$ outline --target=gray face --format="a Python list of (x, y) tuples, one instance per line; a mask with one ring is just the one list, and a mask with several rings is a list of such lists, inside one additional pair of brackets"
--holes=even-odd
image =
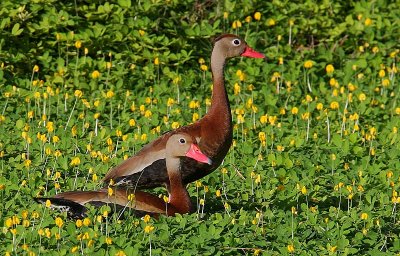
[(168, 155), (168, 157), (184, 157), (189, 150), (191, 145), (194, 143), (192, 137), (187, 134), (185, 134), (179, 133), (181, 134), (175, 134), (170, 137), (167, 142), (166, 147), (166, 151)]
[(218, 50), (223, 52), (224, 56), (228, 58), (236, 57), (241, 55), (245, 50), (247, 46), (245, 42), (241, 39), (238, 37), (231, 35), (227, 36), (225, 36), (215, 42), (215, 46)]

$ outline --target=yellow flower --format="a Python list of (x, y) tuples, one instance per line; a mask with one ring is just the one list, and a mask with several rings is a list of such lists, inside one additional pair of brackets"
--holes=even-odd
[(235, 83), (234, 86), (234, 95), (238, 95), (241, 91), (241, 88), (239, 84), (237, 83)]
[(267, 123), (268, 121), (268, 116), (266, 115), (262, 115), (260, 118), (260, 122), (263, 124)]
[(364, 93), (360, 93), (358, 96), (358, 99), (361, 101), (365, 101), (366, 99), (366, 95)]
[(268, 116), (268, 120), (270, 124), (274, 126), (276, 122), (277, 118), (277, 116)]
[(294, 116), (295, 115), (298, 113), (298, 108), (297, 107), (293, 107), (291, 110), (291, 112)]
[(229, 14), (228, 12), (224, 12), (223, 14), (223, 18), (226, 19), (228, 18)]
[(70, 165), (72, 166), (76, 166), (80, 164), (80, 158), (78, 157), (74, 157), (71, 161)]
[(140, 29), (139, 31), (138, 31), (140, 36), (144, 36), (145, 35), (145, 31)]
[(51, 201), (50, 200), (46, 200), (45, 205), (47, 208), (50, 208), (51, 204)]
[(303, 120), (308, 120), (310, 116), (310, 112), (306, 112), (302, 114), (301, 117)]
[(240, 124), (244, 123), (245, 121), (244, 116), (240, 114), (238, 115), (237, 116), (237, 123)]
[(34, 65), (33, 70), (33, 72), (37, 73), (38, 71), (39, 73), (39, 66), (38, 65)]
[(232, 28), (234, 29), (242, 27), (242, 23), (238, 20), (237, 20), (232, 23)]
[(368, 214), (366, 213), (362, 213), (360, 216), (362, 220), (367, 220), (368, 218)]
[(249, 23), (252, 21), (252, 17), (251, 16), (247, 16), (245, 19), (246, 22)]
[(93, 71), (91, 75), (93, 79), (96, 79), (100, 77), (100, 72), (98, 70), (94, 70), (96, 71)]
[(27, 249), (28, 251), (29, 247), (27, 244), (23, 244), (22, 246), (21, 244), (21, 248), (26, 251)]
[(383, 79), (382, 82), (382, 86), (386, 87), (390, 85), (390, 80), (386, 78), (387, 79)]
[(154, 229), (154, 227), (150, 225), (146, 225), (144, 229), (145, 233), (149, 233), (153, 231)]
[(13, 226), (13, 219), (12, 218), (8, 218), (5, 222), (6, 227), (10, 228), (11, 227)]
[(81, 219), (77, 219), (75, 225), (76, 223), (76, 227), (80, 228), (83, 224), (82, 220)]
[(79, 40), (78, 39), (75, 43), (75, 47), (78, 49), (80, 49), (82, 45), (82, 42)]
[(200, 64), (200, 69), (203, 71), (207, 71), (208, 70), (208, 66), (203, 64), (201, 66)]
[(126, 256), (125, 252), (121, 250), (119, 251), (114, 255), (117, 256)]
[(227, 201), (226, 203), (225, 201), (224, 206), (224, 208), (227, 210), (229, 210), (230, 206)]
[(304, 186), (302, 186), (301, 191), (302, 194), (305, 195), (307, 194), (307, 188)]
[(309, 69), (313, 66), (313, 62), (310, 60), (308, 60), (304, 62), (304, 67), (308, 69)]
[(371, 26), (372, 24), (372, 20), (370, 18), (366, 18), (364, 24), (367, 26)]
[(332, 64), (328, 64), (325, 69), (327, 70), (325, 71), (329, 74), (332, 74), (334, 72), (334, 68)]
[(112, 90), (108, 90), (110, 91), (107, 91), (106, 96), (106, 98), (110, 98), (109, 99), (113, 97), (114, 96), (114, 92)]
[(117, 137), (121, 137), (122, 135), (122, 131), (118, 129), (117, 131), (116, 129), (116, 135)]
[(26, 166), (27, 168), (30, 167), (31, 163), (31, 160), (27, 159), (24, 161), (25, 168)]
[(75, 90), (74, 96), (78, 98), (81, 98), (83, 94), (84, 93), (80, 90)]
[(109, 237), (108, 236), (105, 240), (106, 244), (111, 245), (112, 243), (112, 239)]
[(55, 224), (60, 228), (62, 227), (64, 223), (62, 219), (59, 217), (58, 216), (55, 220)]
[(71, 253), (75, 253), (79, 250), (79, 246), (75, 246), (71, 249)]
[(88, 226), (89, 226), (91, 222), (90, 218), (88, 218), (86, 217), (83, 221), (83, 225)]
[(334, 109), (338, 109), (339, 107), (339, 103), (335, 101), (333, 101), (332, 103), (331, 101), (330, 108), (334, 110)]
[(267, 23), (268, 26), (272, 26), (276, 25), (276, 21), (273, 19), (269, 19)]
[(170, 107), (175, 104), (175, 100), (171, 98), (168, 98), (167, 102), (167, 106)]
[(266, 141), (266, 136), (265, 132), (259, 132), (259, 140), (262, 142)]
[(28, 118), (31, 119), (32, 119), (34, 115), (34, 111), (29, 111), (27, 114)]
[(216, 190), (216, 197), (220, 197), (221, 196), (221, 192), (218, 188), (218, 190)]
[(148, 118), (152, 116), (152, 112), (150, 110), (146, 110), (144, 114), (144, 116)]
[(196, 122), (199, 118), (199, 114), (197, 113), (193, 113), (192, 120), (194, 122)]
[(146, 214), (143, 218), (143, 220), (146, 224), (147, 223), (150, 221), (150, 215)]
[(135, 194), (129, 194), (127, 198), (129, 200), (127, 201), (133, 202), (135, 199)]
[(108, 191), (107, 189), (108, 195), (109, 197), (112, 196), (114, 191), (113, 190), (111, 187), (108, 187)]
[(157, 56), (154, 60), (154, 64), (157, 65), (159, 65), (160, 64), (159, 59)]
[(294, 245), (290, 244), (287, 246), (287, 249), (289, 253), (293, 253), (295, 250)]
[(259, 12), (255, 12), (254, 15), (254, 19), (258, 21), (261, 19), (261, 13)]

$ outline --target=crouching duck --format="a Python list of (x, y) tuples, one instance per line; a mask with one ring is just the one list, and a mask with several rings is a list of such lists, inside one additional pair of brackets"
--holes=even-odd
[(213, 83), (211, 106), (207, 114), (198, 121), (192, 124), (167, 133), (147, 145), (134, 156), (126, 160), (108, 172), (103, 180), (106, 186), (111, 182), (117, 187), (126, 187), (134, 190), (137, 188), (151, 188), (160, 186), (164, 184), (170, 190), (170, 181), (167, 170), (166, 157), (167, 150), (166, 149), (167, 142), (171, 136), (177, 132), (184, 132), (195, 138), (202, 152), (212, 159), (212, 164), (204, 163), (191, 158), (186, 158), (182, 159), (180, 174), (182, 179), (182, 183), (186, 184), (199, 179), (207, 175), (217, 168), (222, 162), (230, 147), (232, 142), (233, 132), (231, 111), (226, 90), (224, 83), (224, 67), (227, 59), (240, 56), (254, 58), (264, 58), (264, 55), (255, 51), (246, 44), (246, 42), (236, 35), (228, 34), (219, 36), (215, 39), (211, 57), (211, 67)]
[(45, 204), (48, 199), (51, 203), (50, 207), (58, 209), (62, 211), (66, 211), (70, 217), (77, 218), (81, 218), (85, 216), (87, 210), (85, 205), (90, 204), (97, 207), (107, 204), (116, 206), (110, 208), (121, 210), (129, 209), (133, 210), (135, 214), (140, 216), (146, 213), (153, 215), (164, 214), (170, 216), (176, 213), (182, 214), (191, 212), (193, 209), (188, 192), (185, 186), (182, 182), (182, 160), (186, 157), (198, 162), (210, 165), (212, 164), (212, 160), (201, 152), (194, 137), (189, 134), (175, 131), (170, 134), (165, 146), (165, 160), (169, 184), (169, 198), (168, 203), (156, 196), (146, 192), (129, 190), (131, 189), (117, 187), (113, 188), (105, 188), (95, 191), (71, 191), (57, 194), (56, 196), (48, 198), (35, 198), (36, 201)]

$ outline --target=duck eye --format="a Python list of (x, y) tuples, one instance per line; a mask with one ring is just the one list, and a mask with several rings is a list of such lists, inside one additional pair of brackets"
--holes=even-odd
[(183, 138), (180, 138), (179, 141), (181, 144), (185, 144), (186, 142), (187, 141)]
[(238, 39), (234, 39), (232, 42), (233, 45), (235, 46), (239, 46), (241, 43), (242, 42)]

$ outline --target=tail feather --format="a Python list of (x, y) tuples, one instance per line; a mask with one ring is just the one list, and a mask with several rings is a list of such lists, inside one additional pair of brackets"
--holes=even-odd
[[(61, 211), (66, 212), (70, 218), (79, 218), (86, 217), (87, 208), (84, 206), (88, 204), (98, 208), (104, 205), (110, 205), (112, 210), (118, 212), (120, 216), (124, 211), (128, 211), (137, 216), (142, 216), (145, 214), (150, 214), (155, 216), (161, 214), (173, 215), (176, 211), (174, 207), (170, 205), (166, 209), (166, 205), (164, 201), (158, 197), (152, 194), (146, 192), (138, 191), (134, 194), (133, 200), (128, 199), (132, 193), (129, 190), (120, 188), (114, 188), (112, 195), (109, 195), (108, 190), (103, 188), (95, 191), (70, 191), (61, 193), (49, 198), (35, 198), (33, 199), (39, 203), (45, 204), (47, 200), (50, 200), (51, 204), (50, 208)], [(168, 214), (166, 211), (168, 208)]]
[(75, 219), (79, 218), (83, 218), (86, 217), (86, 213), (87, 209), (86, 207), (74, 201), (62, 198), (34, 198), (35, 201), (39, 203), (45, 204), (48, 199), (51, 203), (50, 208), (54, 210), (58, 210), (62, 212), (67, 212), (68, 216)]

